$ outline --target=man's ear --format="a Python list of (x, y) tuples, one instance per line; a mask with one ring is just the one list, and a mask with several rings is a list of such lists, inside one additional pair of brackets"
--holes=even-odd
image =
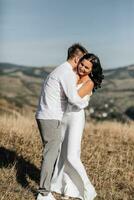
[(77, 56), (75, 56), (74, 60), (75, 64), (78, 64), (79, 61), (79, 57)]

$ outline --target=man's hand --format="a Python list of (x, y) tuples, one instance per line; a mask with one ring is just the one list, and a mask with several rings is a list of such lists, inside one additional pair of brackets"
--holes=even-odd
[(80, 78), (81, 77), (77, 74), (76, 73), (77, 79), (77, 84), (79, 84)]

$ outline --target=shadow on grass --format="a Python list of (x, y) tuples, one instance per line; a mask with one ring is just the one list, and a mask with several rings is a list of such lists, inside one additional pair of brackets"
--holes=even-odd
[(0, 168), (4, 168), (11, 167), (15, 164), (16, 174), (16, 179), (19, 184), (24, 188), (28, 188), (36, 197), (36, 192), (37, 192), (34, 188), (29, 186), (29, 182), (27, 181), (27, 177), (34, 181), (38, 184), (39, 184), (39, 182), (40, 170), (33, 164), (28, 161), (25, 160), (22, 156), (18, 156), (16, 152), (5, 148), (6, 147), (0, 147)]

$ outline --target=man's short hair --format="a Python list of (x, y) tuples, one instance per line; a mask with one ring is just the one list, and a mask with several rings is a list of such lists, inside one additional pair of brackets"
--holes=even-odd
[(70, 47), (68, 49), (67, 61), (69, 59), (71, 59), (77, 55), (80, 53), (78, 52), (83, 52), (81, 53), (85, 54), (89, 52), (81, 45), (82, 44), (76, 43), (74, 44)]

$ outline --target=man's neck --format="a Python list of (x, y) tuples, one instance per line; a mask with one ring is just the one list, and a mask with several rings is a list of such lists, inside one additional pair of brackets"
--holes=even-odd
[(71, 65), (73, 70), (75, 71), (77, 67), (76, 68), (76, 64), (75, 66), (73, 60), (70, 59), (66, 61)]

